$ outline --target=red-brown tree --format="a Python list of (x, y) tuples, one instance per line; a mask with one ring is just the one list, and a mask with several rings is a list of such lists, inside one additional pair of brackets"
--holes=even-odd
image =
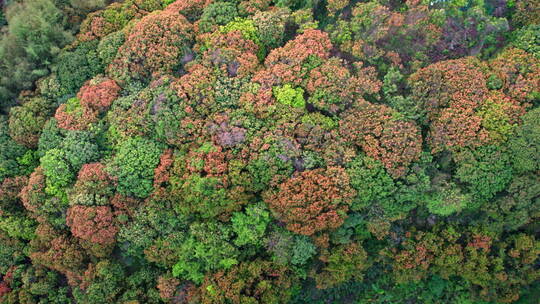
[(267, 195), (266, 201), (276, 216), (286, 224), (288, 229), (294, 232), (305, 235), (312, 235), (318, 232), (330, 230), (338, 228), (343, 222), (355, 192), (349, 185), (349, 178), (344, 169), (337, 167), (331, 167), (327, 169), (318, 169), (302, 172), (281, 184), (278, 191)]

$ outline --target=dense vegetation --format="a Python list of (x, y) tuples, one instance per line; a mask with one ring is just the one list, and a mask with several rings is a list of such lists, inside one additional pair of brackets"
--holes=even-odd
[(321, 303), (444, 303), (467, 304), (507, 303), (536, 304), (540, 296), (540, 8), (539, 0), (135, 0), (1, 0), (0, 85), (0, 303), (231, 303)]

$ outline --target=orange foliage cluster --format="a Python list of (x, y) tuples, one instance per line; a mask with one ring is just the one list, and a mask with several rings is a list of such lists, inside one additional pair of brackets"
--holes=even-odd
[(28, 184), (28, 177), (24, 176), (17, 176), (15, 177), (9, 177), (4, 179), (0, 186), (0, 203), (4, 201), (8, 202), (17, 200), (19, 196), (20, 191)]
[(212, 151), (206, 152), (190, 151), (186, 159), (186, 167), (190, 173), (200, 173), (205, 176), (212, 177), (217, 177), (226, 174), (228, 170), (228, 156), (221, 146), (214, 146)]
[(91, 163), (87, 164), (84, 164), (81, 168), (78, 174), (77, 183), (97, 182), (101, 182), (108, 181), (110, 177), (105, 170), (105, 166), (101, 163)]
[(242, 263), (235, 266), (227, 271), (219, 271), (214, 274), (207, 275), (203, 284), (200, 290), (202, 291), (201, 300), (201, 304), (238, 303), (286, 303), (290, 294), (290, 289), (293, 282), (293, 278), (288, 272), (286, 267), (274, 264), (268, 261), (256, 260), (257, 261)]
[(251, 40), (245, 39), (240, 31), (237, 30), (226, 33), (217, 35), (215, 34), (210, 34), (209, 45), (209, 49), (203, 53), (203, 58), (222, 70), (223, 74), (233, 77), (238, 76), (242, 77), (251, 74), (256, 71), (259, 66), (259, 61), (257, 56), (261, 47)]
[(80, 247), (75, 238), (64, 234), (60, 234), (47, 224), (41, 224), (36, 229), (37, 238), (31, 242), (32, 251), (30, 254), (30, 258), (35, 262), (60, 272), (61, 273), (68, 275), (68, 277), (81, 272), (86, 258), (85, 251)]
[(283, 47), (274, 49), (269, 53), (265, 60), (265, 68), (255, 73), (251, 81), (260, 84), (260, 88), (254, 92), (250, 91), (243, 93), (240, 98), (240, 102), (250, 108), (255, 106), (254, 111), (266, 112), (268, 107), (276, 102), (272, 92), (272, 87), (280, 85), (289, 84), (293, 86), (300, 86), (309, 74), (309, 70), (302, 65), (310, 59), (315, 60), (325, 60), (329, 58), (332, 45), (327, 33), (318, 30), (308, 29), (303, 33), (295, 37), (295, 39), (288, 41)]
[(32, 173), (29, 178), (26, 186), (21, 189), (20, 196), (21, 200), (25, 208), (32, 213), (36, 213), (46, 197), (44, 190), (46, 186), (45, 183), (45, 176), (41, 167), (37, 167)]
[(184, 16), (171, 10), (165, 10), (152, 13), (142, 18), (133, 28), (127, 37), (126, 42), (122, 45), (118, 51), (118, 55), (108, 69), (111, 74), (116, 76), (121, 80), (125, 81), (133, 78), (138, 79), (145, 78), (151, 75), (155, 72), (163, 72), (170, 73), (178, 64), (180, 58), (193, 39), (193, 30), (192, 26)]
[(194, 112), (204, 111), (204, 109), (199, 109), (199, 106), (206, 102), (211, 102), (215, 93), (210, 89), (215, 85), (216, 77), (213, 73), (210, 67), (200, 64), (192, 64), (187, 67), (187, 73), (178, 79), (173, 85), (173, 86), (178, 93), (178, 97), (188, 100), (189, 104), (198, 107), (186, 106), (185, 112), (190, 114)]
[(254, 76), (253, 81), (260, 83), (264, 89), (271, 89), (272, 86), (289, 83), (297, 86), (301, 84), (303, 79), (308, 71), (303, 68), (302, 64), (310, 57), (326, 60), (330, 55), (331, 43), (327, 33), (317, 30), (309, 29), (300, 35), (296, 36), (294, 40), (289, 41), (285, 46), (272, 50), (265, 60), (265, 70), (258, 73)]
[(470, 57), (460, 59), (443, 61), (435, 63), (412, 74), (409, 81), (412, 85), (413, 95), (421, 104), (423, 108), (428, 114), (428, 119), (433, 120), (439, 116), (442, 109), (450, 107), (461, 108), (470, 108), (474, 109), (479, 106), (487, 94), (488, 90), (484, 74), (482, 70), (486, 68), (477, 58)]
[(118, 231), (118, 228), (115, 223), (112, 209), (108, 206), (98, 206), (92, 207), (76, 205), (69, 208), (66, 217), (67, 226), (70, 226), (72, 234), (77, 237), (94, 243), (103, 244), (111, 244), (115, 242), (115, 236)]
[[(186, 101), (186, 105), (185, 112), (189, 114), (181, 124), (198, 125), (201, 123), (192, 121), (197, 118), (192, 114), (208, 115), (210, 110), (217, 106), (215, 98), (216, 94), (215, 90), (218, 77), (224, 77), (231, 78), (236, 77), (241, 78), (246, 77), (258, 70), (260, 66), (257, 54), (259, 51), (259, 46), (252, 41), (244, 38), (239, 31), (232, 31), (228, 33), (218, 33), (208, 34), (204, 37), (198, 37), (208, 50), (203, 52), (200, 62), (194, 63), (190, 63), (186, 65), (186, 74), (173, 83), (173, 87), (177, 92), (179, 97)], [(189, 61), (193, 59), (193, 53), (185, 56), (182, 60)]]
[(514, 98), (520, 102), (525, 103), (530, 101), (531, 94), (540, 94), (540, 59), (531, 54), (520, 49), (510, 48), (503, 52), (490, 63), (490, 66), (502, 82), (502, 90), (508, 95)]
[(428, 140), (432, 148), (432, 152), (439, 152), (447, 148), (471, 146), (478, 146), (488, 141), (488, 134), (485, 130), (481, 128), (482, 119), (475, 115), (475, 111), (470, 108), (448, 108), (441, 111), (440, 116), (432, 123), (429, 135)]
[(406, 4), (410, 7), (402, 12), (393, 11), (388, 7), (373, 1), (372, 2), (359, 4), (352, 9), (351, 27), (353, 28), (353, 39), (342, 42), (341, 49), (350, 53), (364, 61), (373, 60), (379, 58), (385, 58), (390, 62), (401, 68), (416, 64), (415, 56), (419, 54), (427, 55), (428, 51), (434, 47), (442, 35), (442, 29), (433, 22), (427, 5), (421, 5), (416, 1), (410, 1)]
[(180, 280), (176, 278), (168, 276), (160, 276), (157, 281), (157, 288), (159, 292), (161, 298), (166, 301), (170, 301), (175, 296), (178, 285), (180, 285)]
[(192, 20), (201, 15), (204, 8), (210, 4), (213, 0), (178, 0), (171, 4), (166, 7), (166, 11), (170, 11), (174, 13), (180, 13), (190, 20)]
[(10, 286), (4, 281), (0, 281), (0, 297), (1, 297), (9, 293), (12, 290), (8, 287)]
[(279, 191), (267, 196), (266, 201), (270, 207), (276, 214), (277, 218), (285, 222), (288, 229), (296, 233), (307, 235), (313, 235), (314, 233), (331, 229), (335, 229), (341, 225), (346, 217), (346, 213), (352, 200), (356, 193), (349, 185), (349, 178), (344, 169), (337, 167), (331, 167), (327, 169), (318, 169), (302, 172), (298, 175), (286, 181), (279, 186)]
[[(498, 136), (490, 130), (486, 119), (494, 119), (493, 115), (498, 115), (500, 120), (505, 120), (509, 123), (515, 123), (524, 112), (525, 104), (520, 105), (503, 94), (487, 90), (486, 73), (489, 68), (474, 58), (455, 59), (436, 63), (418, 71), (409, 78), (413, 88), (413, 95), (422, 104), (423, 110), (427, 112), (426, 121), (430, 126), (428, 141), (434, 153), (449, 149), (468, 146), (474, 147), (484, 144)], [(504, 60), (493, 62), (494, 69), (500, 75), (507, 87), (511, 87), (511, 77), (522, 79), (516, 67), (503, 64)], [(499, 104), (499, 113), (489, 113), (490, 117), (482, 117), (479, 113), (488, 102)], [(523, 97), (516, 93), (512, 93), (518, 100)], [(519, 92), (516, 88), (513, 92)]]
[(138, 0), (135, 1), (128, 1), (132, 3), (113, 3), (105, 9), (90, 13), (81, 24), (80, 30), (77, 36), (78, 40), (83, 41), (89, 41), (102, 38), (109, 34), (122, 29), (127, 21), (139, 18), (149, 13), (141, 7), (141, 6), (133, 2), (141, 2)]
[(170, 170), (174, 162), (173, 151), (174, 150), (168, 149), (163, 152), (160, 158), (160, 162), (158, 166), (154, 170), (154, 194), (158, 196), (158, 197), (162, 197), (166, 195), (166, 185), (170, 178)]
[(117, 97), (121, 89), (114, 80), (108, 79), (98, 79), (100, 78), (88, 81), (80, 90), (77, 95), (80, 101), (81, 106), (89, 108), (101, 112), (105, 112), (108, 108)]
[(362, 63), (356, 63), (358, 76), (352, 76), (344, 61), (337, 58), (333, 57), (323, 63), (309, 72), (309, 77), (305, 86), (306, 90), (310, 95), (308, 102), (312, 103), (316, 108), (327, 111), (334, 114), (350, 105), (357, 98), (365, 94), (376, 94), (380, 89), (381, 83), (377, 78), (375, 67), (362, 68)]
[(132, 217), (135, 213), (140, 202), (138, 199), (131, 197), (126, 196), (116, 193), (110, 200), (110, 204), (114, 209), (114, 215), (118, 218), (119, 215), (123, 214)]
[(340, 122), (340, 131), (343, 136), (350, 139), (364, 150), (368, 156), (381, 161), (390, 173), (395, 177), (399, 177), (406, 173), (409, 164), (418, 159), (422, 150), (422, 137), (418, 127), (413, 121), (406, 121), (393, 117), (396, 113), (390, 108), (384, 105), (375, 105), (362, 101), (358, 106), (347, 112), (345, 117)]
[(93, 123), (97, 122), (99, 118), (99, 113), (91, 108), (84, 106), (80, 106), (70, 110), (70, 106), (67, 104), (63, 104), (58, 107), (56, 112), (55, 117), (58, 123), (58, 127), (63, 129), (70, 130), (85, 130)]

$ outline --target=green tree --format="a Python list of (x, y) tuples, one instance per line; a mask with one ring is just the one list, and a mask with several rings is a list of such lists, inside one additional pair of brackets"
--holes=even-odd
[(308, 237), (300, 235), (296, 235), (294, 239), (295, 239), (292, 249), (291, 263), (294, 265), (305, 265), (317, 252), (316, 247)]
[(457, 168), (455, 173), (455, 177), (468, 185), (468, 188), (474, 199), (479, 202), (485, 201), (494, 197), (496, 193), (502, 191), (508, 184), (512, 180), (513, 172), (509, 153), (502, 148), (497, 146), (490, 145), (480, 147), (474, 150), (467, 149), (460, 152), (454, 157), (457, 164)]
[(78, 172), (82, 165), (90, 162), (97, 161), (100, 157), (100, 147), (96, 143), (96, 139), (90, 132), (76, 131), (68, 131), (65, 138), (62, 140), (61, 148), (65, 153), (65, 157), (69, 162), (74, 171)]
[(110, 174), (118, 178), (118, 191), (123, 194), (128, 195), (132, 195), (141, 198), (147, 197), (153, 191), (153, 183), (154, 169), (157, 167), (163, 148), (158, 142), (144, 138), (137, 137), (130, 138), (121, 143), (117, 149), (116, 154), (109, 169)]
[(78, 303), (87, 303), (91, 304), (106, 303), (117, 303), (117, 299), (121, 294), (126, 277), (125, 271), (120, 264), (107, 260), (103, 260), (92, 266), (91, 264), (87, 272), (88, 287), (83, 290), (76, 288), (73, 291), (73, 296)]
[(215, 2), (217, 3), (212, 3), (205, 8), (201, 17), (199, 21), (199, 28), (201, 32), (211, 32), (215, 30), (218, 26), (222, 26), (234, 20), (238, 15), (235, 3), (225, 2)]
[(45, 153), (45, 154), (40, 160), (41, 167), (43, 168), (43, 172), (46, 177), (46, 182), (47, 186), (45, 190), (48, 194), (55, 195), (61, 195), (64, 193), (64, 189), (74, 181), (75, 177), (75, 172), (66, 158), (66, 153), (60, 149), (51, 149)]
[(470, 204), (470, 196), (465, 194), (461, 193), (460, 189), (454, 184), (451, 184), (446, 187), (437, 188), (435, 192), (427, 198), (427, 208), (431, 213), (443, 216), (447, 216), (460, 211), (468, 205)]
[(234, 242), (237, 246), (252, 245), (259, 246), (263, 244), (264, 240), (263, 238), (270, 220), (270, 214), (263, 204), (259, 202), (259, 204), (248, 206), (244, 212), (235, 212), (231, 219), (233, 231), (238, 235)]
[(71, 34), (65, 30), (65, 17), (52, 0), (37, 0), (33, 1), (23, 1), (15, 3), (9, 6), (6, 16), (8, 22), (7, 33), (3, 34), (0, 43), (0, 56), (2, 63), (0, 67), (0, 106), (9, 104), (11, 98), (17, 94), (19, 90), (32, 88), (33, 82), (38, 78), (48, 74), (48, 67), (61, 48), (72, 40)]
[(8, 125), (6, 120), (4, 116), (0, 116), (0, 181), (7, 177), (16, 176), (21, 174), (26, 173), (20, 165), (19, 159), (24, 156), (27, 152), (27, 148), (22, 145), (15, 142), (9, 135)]
[(274, 87), (273, 90), (274, 95), (278, 102), (287, 105), (298, 108), (304, 108), (305, 104), (304, 96), (303, 98), (304, 91), (301, 87), (296, 88), (292, 88), (291, 84), (286, 84), (279, 87)]
[(53, 108), (52, 104), (48, 100), (38, 97), (27, 100), (20, 106), (11, 108), (9, 122), (9, 129), (11, 137), (17, 142), (29, 148), (33, 148), (37, 147), (38, 141), (42, 131), (42, 129), (51, 113)]
[(348, 164), (347, 172), (351, 178), (351, 186), (357, 191), (357, 195), (353, 202), (351, 209), (356, 211), (364, 209), (374, 203), (389, 199), (396, 189), (396, 185), (391, 177), (386, 171), (382, 163), (367, 156), (360, 155)]
[(53, 69), (56, 73), (61, 86), (71, 94), (76, 93), (78, 89), (82, 86), (84, 82), (92, 78), (96, 75), (104, 70), (104, 64), (102, 63), (97, 51), (99, 41), (96, 40), (92, 41), (80, 43), (75, 49), (63, 52), (57, 57)]
[(231, 243), (233, 236), (233, 230), (229, 226), (216, 222), (209, 222), (205, 223), (196, 223), (191, 225), (190, 230), (190, 235), (183, 243), (178, 250), (179, 260), (174, 266), (172, 270), (174, 276), (191, 280), (198, 284), (202, 283), (205, 273), (209, 271), (220, 269), (227, 269), (238, 263), (238, 257), (240, 253)]
[(514, 135), (509, 139), (509, 145), (512, 157), (513, 166), (516, 171), (521, 173), (524, 172), (533, 172), (540, 169), (540, 108), (536, 108), (526, 113), (522, 118), (523, 122), (521, 126), (518, 127)]

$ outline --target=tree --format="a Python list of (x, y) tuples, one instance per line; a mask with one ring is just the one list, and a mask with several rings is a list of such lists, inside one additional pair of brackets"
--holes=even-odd
[(265, 240), (263, 238), (265, 234), (267, 226), (270, 221), (270, 214), (262, 204), (247, 206), (245, 213), (235, 212), (231, 219), (233, 231), (238, 235), (234, 242), (237, 246), (252, 245), (261, 246)]
[(68, 194), (70, 205), (81, 205), (88, 206), (105, 205), (109, 204), (109, 199), (112, 197), (114, 188), (111, 178), (106, 171), (106, 167), (101, 163), (91, 163), (87, 164), (84, 164), (79, 171), (76, 183), (70, 190)]
[(64, 134), (58, 125), (58, 121), (53, 117), (48, 120), (44, 126), (40, 137), (38, 143), (38, 148), (37, 152), (38, 156), (42, 156), (49, 150), (60, 147), (64, 138)]
[(66, 154), (63, 150), (57, 149), (50, 149), (40, 160), (41, 168), (43, 168), (43, 173), (46, 177), (47, 187), (45, 190), (48, 194), (55, 195), (63, 195), (65, 188), (73, 182), (75, 178), (75, 171), (66, 158)]
[[(371, 67), (364, 68), (362, 62), (356, 62), (352, 68), (347, 67), (347, 61), (336, 57), (332, 57), (311, 70), (305, 85), (309, 97), (308, 102), (321, 111), (336, 114), (350, 107), (355, 103), (356, 99), (361, 99), (361, 96), (377, 94), (381, 86), (380, 81), (376, 78), (375, 69)], [(350, 71), (354, 70), (354, 74)]]
[(215, 303), (269, 303), (274, 304), (287, 302), (290, 297), (295, 278), (283, 266), (279, 266), (267, 261), (260, 260), (256, 260), (248, 263), (242, 263), (234, 267), (227, 271), (220, 271), (212, 275), (207, 276), (201, 288), (202, 294), (201, 302), (206, 304)]
[(70, 164), (73, 170), (78, 172), (82, 165), (98, 160), (101, 155), (100, 147), (96, 143), (96, 136), (88, 132), (74, 131), (68, 131), (59, 148), (65, 153), (65, 158)]
[(90, 264), (84, 273), (81, 284), (73, 290), (73, 296), (77, 302), (92, 303), (115, 303), (120, 296), (123, 290), (123, 286), (126, 278), (126, 273), (122, 266), (117, 263), (107, 260), (103, 260), (94, 264)]
[(450, 108), (463, 111), (476, 109), (481, 103), (485, 97), (488, 91), (485, 74), (482, 71), (483, 64), (477, 59), (470, 57), (460, 59), (443, 61), (430, 65), (412, 74), (408, 81), (411, 86), (413, 98), (421, 104), (422, 117), (420, 122), (427, 124), (437, 119), (441, 114), (441, 109)]
[(540, 9), (540, 7), (538, 3), (532, 0), (525, 0), (523, 1), (517, 1), (514, 3), (516, 10), (513, 16), (512, 15), (512, 20), (519, 25), (536, 24), (540, 23), (540, 15), (537, 10)]
[(281, 87), (273, 87), (273, 93), (275, 97), (278, 102), (286, 105), (299, 108), (303, 108), (305, 105), (305, 101), (303, 96), (305, 91), (300, 87), (296, 88), (292, 88), (289, 84), (287, 84)]
[[(99, 40), (105, 36), (112, 33), (123, 29), (131, 21), (135, 19), (139, 19), (150, 12), (161, 9), (163, 0), (128, 0), (120, 3), (116, 2), (111, 3), (104, 9), (87, 14), (80, 26), (80, 30), (77, 39), (84, 42), (90, 41)], [(86, 5), (93, 3), (90, 1), (86, 1)]]
[(414, 122), (400, 119), (400, 115), (387, 106), (376, 105), (370, 104), (364, 101), (360, 101), (358, 105), (346, 113), (344, 118), (340, 122), (340, 134), (362, 148), (367, 155), (382, 162), (393, 177), (396, 178), (404, 175), (407, 171), (409, 164), (419, 159), (422, 148), (422, 140), (419, 129)]
[(337, 167), (332, 167), (327, 169), (317, 169), (303, 172), (287, 180), (279, 186), (279, 190), (274, 193), (268, 193), (265, 200), (278, 219), (282, 220), (287, 225), (287, 229), (297, 233), (309, 236), (319, 232), (338, 228), (343, 222), (350, 205), (356, 192), (349, 186), (349, 178), (344, 169)]
[(58, 126), (63, 129), (75, 131), (77, 130), (81, 131), (84, 130), (88, 130), (90, 126), (98, 121), (98, 112), (87, 107), (81, 105), (79, 98), (70, 98), (67, 102), (59, 106), (56, 111), (54, 118), (56, 119)]
[(363, 280), (363, 273), (369, 266), (367, 254), (363, 248), (359, 244), (351, 243), (334, 249), (330, 255), (321, 257), (321, 260), (326, 263), (321, 272), (314, 274), (317, 284), (317, 288), (325, 289), (350, 280), (352, 279), (359, 280)]
[(87, 81), (104, 70), (104, 65), (101, 63), (97, 53), (98, 41), (91, 41), (89, 42), (82, 42), (75, 48), (71, 50), (62, 52), (58, 57), (53, 67), (62, 88), (69, 94), (76, 93), (79, 88)]
[(388, 199), (396, 190), (396, 186), (391, 177), (386, 171), (382, 163), (366, 156), (359, 156), (348, 164), (347, 173), (349, 174), (351, 182), (351, 187), (356, 190), (356, 196), (350, 208), (355, 211), (361, 210), (367, 208), (371, 205)]
[(77, 0), (69, 0), (70, 3), (74, 8), (79, 9), (85, 11), (91, 11), (102, 8), (106, 5), (105, 0), (93, 0), (89, 1)]
[(304, 68), (317, 63), (328, 58), (330, 55), (331, 44), (328, 35), (324, 32), (316, 30), (308, 30), (286, 43), (283, 47), (272, 50), (265, 59), (265, 70), (259, 72), (253, 77), (253, 81), (260, 83), (263, 90), (267, 90), (277, 85), (289, 84), (292, 86), (298, 86), (307, 75), (308, 69)]
[(52, 104), (45, 99), (37, 97), (28, 99), (27, 101), (20, 106), (11, 108), (9, 119), (9, 128), (10, 136), (18, 143), (24, 145), (29, 148), (36, 148), (42, 129), (51, 113), (52, 108)]
[(512, 43), (513, 46), (519, 49), (521, 49), (531, 54), (540, 59), (540, 54), (539, 39), (540, 25), (531, 24), (515, 31), (514, 35), (514, 39)]
[(540, 74), (540, 59), (536, 58), (533, 54), (528, 53), (523, 50), (514, 48), (508, 48), (490, 62), (490, 68), (494, 71), (496, 80), (502, 81), (500, 89), (507, 95), (515, 99), (521, 103), (537, 103), (540, 99), (540, 92), (538, 88), (538, 78)]
[(196, 149), (189, 150), (189, 153), (178, 161), (177, 166), (178, 177), (172, 180), (171, 193), (181, 199), (176, 204), (176, 210), (183, 214), (191, 214), (195, 213), (199, 216), (206, 219), (217, 217), (224, 219), (229, 218), (232, 212), (240, 210), (241, 206), (247, 203), (251, 195), (245, 191), (244, 185), (235, 183), (231, 178), (233, 173), (231, 165), (234, 163), (229, 153), (221, 147), (209, 143), (205, 143)]
[(485, 205), (484, 209), (487, 215), (491, 220), (490, 229), (496, 231), (514, 231), (534, 221), (540, 216), (536, 211), (540, 203), (537, 198), (540, 193), (540, 179), (537, 175), (531, 174), (515, 176), (509, 185), (505, 190), (508, 194), (498, 198)]
[(97, 52), (100, 59), (103, 65), (106, 66), (110, 65), (116, 56), (119, 48), (125, 43), (125, 33), (122, 31), (117, 31), (106, 36), (100, 40), (98, 45)]
[(540, 138), (539, 117), (540, 111), (538, 107), (525, 114), (522, 118), (523, 122), (522, 125), (517, 128), (515, 134), (509, 138), (509, 145), (512, 156), (513, 167), (518, 173), (527, 172), (533, 172), (540, 169), (540, 160), (539, 156), (540, 150)]
[(110, 244), (115, 242), (115, 236), (118, 231), (111, 208), (108, 206), (87, 207), (87, 206), (76, 205), (69, 208), (67, 212), (66, 219), (67, 225), (70, 226), (72, 234), (77, 237), (94, 243), (103, 244)]
[(226, 2), (218, 3), (212, 3), (205, 7), (201, 16), (198, 22), (199, 30), (200, 33), (212, 32), (216, 30), (221, 26), (225, 25), (233, 20), (238, 17), (238, 14), (236, 6), (234, 3)]
[(183, 242), (178, 249), (178, 253), (179, 261), (172, 267), (173, 276), (188, 279), (198, 284), (202, 283), (207, 272), (222, 269), (228, 269), (239, 262), (238, 257), (240, 253), (238, 249), (230, 243), (233, 236), (233, 232), (231, 227), (220, 223), (211, 221), (204, 223), (195, 223), (190, 226), (189, 235)]
[(440, 185), (436, 187), (434, 193), (428, 198), (427, 205), (428, 210), (432, 213), (443, 216), (447, 216), (456, 212), (460, 211), (467, 206), (471, 205), (470, 200), (471, 200), (470, 195), (464, 194), (459, 189), (455, 184), (450, 183), (446, 185)]
[(14, 176), (22, 174), (24, 169), (21, 165), (18, 160), (22, 157), (28, 153), (26, 148), (22, 145), (17, 143), (10, 137), (8, 124), (6, 119), (0, 117), (0, 181), (7, 177)]
[[(116, 211), (120, 229), (117, 236), (119, 246), (121, 246), (123, 253), (121, 254), (127, 258), (141, 260), (145, 258), (163, 267), (171, 268), (178, 260), (178, 255), (177, 251), (185, 237), (189, 222), (186, 217), (178, 214), (169, 206), (162, 201), (154, 201), (150, 200), (143, 204), (139, 201), (132, 198), (119, 195), (115, 195), (110, 202), (117, 210), (123, 210), (123, 214), (128, 217), (126, 221), (121, 221), (121, 215)], [(164, 245), (160, 247), (168, 247), (166, 252), (159, 250), (155, 245), (160, 242)]]
[(195, 20), (199, 19), (205, 7), (209, 5), (212, 2), (208, 0), (165, 0), (165, 5), (167, 5), (166, 10), (171, 11), (182, 14), (191, 22), (195, 21)]
[(31, 250), (29, 256), (35, 264), (42, 265), (55, 270), (71, 277), (75, 277), (82, 272), (85, 265), (85, 260), (87, 257), (84, 250), (80, 247), (75, 238), (60, 232), (56, 230), (48, 224), (40, 224), (36, 230), (37, 238), (32, 240), (30, 246)]
[(108, 72), (113, 75), (115, 79), (122, 81), (127, 81), (132, 79), (139, 80), (144, 80), (155, 72), (172, 73), (174, 69), (178, 67), (178, 59), (185, 53), (185, 49), (189, 48), (192, 38), (192, 25), (180, 14), (168, 9), (168, 10), (156, 12), (143, 17), (133, 28), (126, 38), (126, 41), (118, 51), (116, 58), (108, 68)]
[[(496, 85), (493, 79), (485, 74), (487, 67), (476, 59), (467, 58), (436, 63), (418, 71), (410, 77), (413, 97), (422, 102), (426, 115), (424, 122), (430, 124), (428, 139), (432, 152), (436, 153), (447, 150), (456, 151), (465, 147), (473, 148), (493, 142), (504, 141), (508, 138), (513, 128), (519, 121), (519, 117), (524, 114), (523, 98), (512, 92), (489, 91), (488, 86), (494, 89), (501, 89), (501, 85)], [(502, 65), (503, 59), (497, 63)], [(505, 80), (505, 84), (511, 80)], [(508, 96), (502, 93), (508, 92)]]
[(496, 193), (503, 190), (512, 179), (513, 173), (509, 154), (500, 147), (491, 145), (480, 147), (474, 150), (465, 150), (455, 155), (455, 160), (458, 165), (454, 176), (462, 182), (467, 183), (469, 189), (474, 198), (480, 201), (488, 200), (494, 197)]
[(121, 89), (114, 80), (103, 78), (96, 78), (98, 79), (93, 79), (85, 84), (78, 92), (77, 97), (80, 100), (81, 106), (90, 108), (97, 111), (102, 112), (106, 111), (111, 104), (118, 96), (119, 92)]
[(153, 191), (153, 173), (158, 164), (162, 149), (161, 145), (151, 140), (137, 137), (135, 138), (130, 138), (123, 142), (118, 148), (115, 156), (109, 168), (109, 173), (118, 178), (118, 183), (117, 190), (121, 193), (127, 195), (132, 195), (141, 198), (147, 197)]
[(7, 33), (3, 35), (0, 44), (0, 58), (2, 58), (2, 65), (0, 72), (0, 107), (12, 104), (11, 98), (17, 95), (18, 91), (31, 89), (35, 80), (49, 73), (48, 67), (61, 48), (72, 40), (72, 36), (65, 28), (65, 17), (52, 0), (37, 0), (20, 2), (10, 5), (6, 15), (8, 23)]
[(262, 44), (264, 45), (266, 50), (268, 51), (281, 46), (285, 39), (285, 33), (286, 23), (291, 19), (290, 13), (285, 9), (276, 9), (272, 11), (261, 11), (256, 13), (252, 18), (254, 24), (257, 28), (257, 31)]

